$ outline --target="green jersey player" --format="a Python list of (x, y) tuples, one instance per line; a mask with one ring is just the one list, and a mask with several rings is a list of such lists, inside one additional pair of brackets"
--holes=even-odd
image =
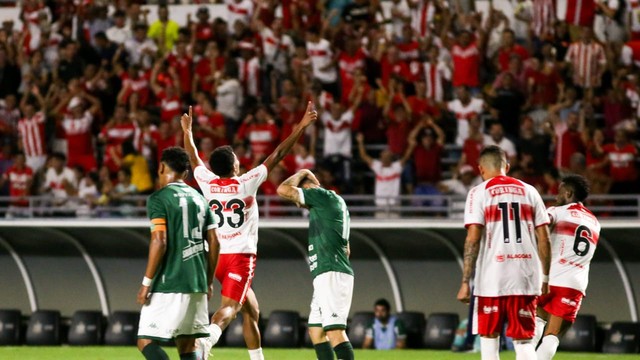
[(158, 171), (161, 188), (150, 196), (147, 202), (148, 215), (151, 222), (151, 237), (147, 267), (137, 299), (138, 303), (142, 305), (138, 335), (138, 348), (147, 360), (169, 359), (167, 355), (159, 346), (155, 340), (164, 341), (175, 340), (181, 359), (196, 359), (195, 338), (208, 336), (208, 300), (212, 293), (212, 284), (219, 251), (219, 245), (215, 230), (217, 226), (205, 199), (195, 190), (183, 182), (189, 168), (189, 156), (183, 148), (173, 147), (163, 151)]
[(282, 183), (278, 189), (278, 195), (309, 209), (309, 241), (308, 250), (310, 270), (312, 274), (314, 290), (309, 318), (309, 333), (315, 348), (318, 360), (334, 359), (334, 351), (338, 359), (345, 360), (354, 359), (353, 349), (345, 331), (352, 298), (354, 275), (349, 261), (350, 249), (349, 244), (350, 222), (349, 212), (343, 199), (333, 191), (322, 188), (313, 173), (308, 170), (301, 170)]

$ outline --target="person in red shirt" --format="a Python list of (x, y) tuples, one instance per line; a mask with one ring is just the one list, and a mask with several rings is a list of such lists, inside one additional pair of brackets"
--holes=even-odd
[(167, 148), (172, 147), (177, 145), (177, 136), (183, 137), (180, 133), (179, 135), (172, 131), (172, 128), (170, 124), (165, 122), (161, 122), (159, 126), (158, 131), (154, 134), (156, 157), (160, 159), (163, 151)]
[(383, 113), (387, 120), (387, 130), (386, 132), (389, 149), (395, 156), (402, 156), (407, 146), (407, 138), (411, 128), (412, 116), (412, 110), (403, 92), (399, 93), (400, 102), (394, 104), (393, 100), (395, 96), (394, 90), (393, 88), (391, 93), (390, 93), (384, 108)]
[(412, 76), (408, 64), (399, 57), (399, 50), (394, 44), (388, 47), (385, 55), (380, 60), (382, 85), (387, 88), (390, 80), (394, 75), (406, 81), (410, 80)]
[(585, 152), (585, 147), (580, 129), (580, 115), (576, 112), (571, 112), (567, 119), (566, 130), (561, 135), (556, 138), (556, 145), (555, 164), (557, 168), (561, 170), (568, 169), (570, 165), (570, 160), (572, 155), (577, 152), (584, 154)]
[[(441, 161), (445, 142), (445, 135), (441, 128), (427, 117), (425, 120), (418, 124), (412, 131), (408, 139), (410, 146), (414, 148), (413, 153), (413, 163), (415, 171), (415, 183), (414, 194), (419, 195), (430, 195), (439, 194), (437, 186), (442, 176), (442, 165)], [(427, 202), (430, 204), (436, 204), (433, 202)]]
[(194, 112), (197, 129), (195, 134), (196, 138), (201, 139), (207, 138), (211, 140), (214, 148), (219, 146), (228, 145), (226, 130), (226, 128), (223, 115), (216, 111), (210, 99), (205, 96), (200, 101), (202, 105), (200, 109), (198, 109)]
[(473, 117), (469, 119), (469, 135), (467, 139), (465, 139), (462, 150), (462, 154), (459, 163), (459, 167), (466, 165), (471, 166), (476, 176), (480, 175), (478, 167), (478, 163), (482, 149), (484, 148), (484, 136), (481, 130), (482, 125), (480, 119), (477, 117)]
[(341, 101), (343, 105), (348, 106), (349, 100), (349, 96), (354, 85), (354, 78), (357, 70), (364, 70), (366, 56), (365, 54), (359, 45), (359, 39), (351, 37), (347, 40), (345, 50), (338, 55), (338, 64), (342, 88), (341, 95)]
[(29, 203), (26, 197), (31, 195), (31, 188), (33, 177), (33, 170), (26, 165), (26, 158), (23, 152), (19, 152), (14, 155), (14, 160), (13, 164), (2, 176), (0, 187), (3, 187), (7, 181), (9, 184), (9, 196), (13, 198), (11, 202), (11, 207), (8, 211), (8, 215), (12, 212), (11, 208), (16, 207), (25, 207), (29, 205)]
[(482, 52), (478, 45), (472, 39), (472, 34), (468, 31), (464, 30), (457, 36), (457, 42), (451, 48), (451, 53), (453, 65), (452, 84), (455, 87), (466, 86), (477, 89), (480, 85), (479, 74), (482, 56)]
[(148, 77), (139, 65), (130, 65), (127, 72), (121, 70), (119, 74), (122, 82), (122, 88), (117, 97), (118, 103), (128, 103), (131, 96), (135, 93), (138, 97), (138, 103), (142, 108), (148, 104), (150, 94), (149, 87), (149, 81)]
[(177, 72), (174, 67), (171, 66), (167, 69), (172, 81), (166, 81), (163, 88), (158, 81), (165, 76), (160, 73), (163, 65), (161, 61), (158, 61), (154, 66), (151, 77), (151, 87), (158, 101), (161, 110), (160, 117), (161, 121), (170, 123), (181, 114), (183, 105), (180, 92), (181, 88), (175, 85), (180, 83), (178, 77)]
[(122, 143), (133, 136), (135, 132), (135, 127), (128, 115), (124, 105), (117, 105), (113, 117), (105, 124), (100, 133), (98, 139), (105, 144), (103, 164), (107, 166), (111, 173), (116, 173), (119, 168), (117, 164), (113, 160), (113, 156), (112, 152), (117, 151)]
[(513, 30), (506, 28), (502, 33), (501, 46), (498, 52), (498, 60), (500, 67), (500, 71), (505, 71), (509, 70), (509, 63), (512, 55), (516, 55), (520, 57), (522, 61), (527, 60), (530, 56), (529, 52), (521, 45), (517, 44), (515, 41), (515, 34)]
[(638, 177), (637, 166), (636, 164), (638, 151), (634, 144), (629, 141), (629, 135), (625, 129), (618, 129), (615, 133), (614, 142), (609, 144), (604, 145), (603, 149), (606, 155), (605, 161), (608, 165), (608, 173), (611, 178), (612, 182), (611, 192), (617, 194), (622, 194), (637, 193), (638, 185), (637, 181)]
[[(209, 21), (210, 17), (209, 10), (205, 5), (197, 9), (196, 16), (198, 21), (190, 24), (192, 36), (195, 36), (195, 39), (199, 41), (203, 41), (207, 42), (213, 39), (213, 27), (211, 22)], [(187, 17), (190, 21), (190, 12)]]
[(192, 89), (193, 65), (193, 61), (191, 56), (187, 51), (187, 43), (179, 40), (175, 45), (175, 53), (171, 53), (167, 58), (167, 62), (170, 70), (175, 70), (178, 82), (174, 84), (180, 89), (180, 94), (186, 98), (190, 97)]
[(406, 99), (412, 111), (414, 121), (421, 119), (424, 115), (428, 115), (434, 119), (438, 118), (440, 114), (437, 107), (433, 106), (432, 99), (427, 98), (426, 93), (426, 82), (422, 79), (421, 79), (414, 83), (415, 89), (415, 95), (410, 96)]
[[(97, 165), (96, 158), (94, 152), (92, 131), (93, 121), (100, 111), (100, 101), (96, 98), (84, 92), (79, 92), (77, 96), (71, 97), (61, 103), (54, 111), (54, 113), (60, 113), (66, 106), (66, 111), (60, 124), (64, 132), (67, 145), (68, 167), (72, 168), (80, 165), (85, 171), (92, 171), (96, 169)], [(91, 105), (87, 108), (85, 106), (85, 101)]]
[(251, 153), (254, 160), (262, 159), (272, 153), (276, 146), (279, 139), (279, 134), (280, 130), (265, 106), (259, 106), (254, 115), (248, 115), (241, 125), (235, 137), (235, 141), (248, 141)]
[(207, 44), (206, 55), (199, 60), (195, 66), (192, 84), (192, 94), (196, 94), (199, 90), (207, 93), (211, 93), (216, 77), (220, 76), (223, 70), (226, 59), (226, 57), (221, 54), (217, 43), (213, 41)]

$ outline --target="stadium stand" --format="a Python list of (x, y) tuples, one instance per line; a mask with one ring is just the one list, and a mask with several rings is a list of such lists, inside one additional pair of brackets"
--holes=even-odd
[(265, 347), (278, 347), (282, 348), (291, 347), (298, 347), (300, 344), (300, 317), (298, 313), (293, 311), (274, 311), (270, 314), (263, 337), (263, 342)]
[(403, 321), (406, 330), (407, 336), (407, 348), (423, 348), (424, 346), (423, 339), (426, 325), (426, 321), (424, 313), (420, 312), (412, 311), (405, 311), (397, 314), (397, 318)]
[(61, 321), (60, 312), (56, 310), (38, 310), (31, 314), (28, 325), (26, 335), (26, 345), (61, 345)]
[(139, 319), (139, 312), (125, 311), (115, 311), (108, 317), (108, 322), (107, 329), (105, 333), (104, 341), (105, 345), (122, 346), (130, 346), (136, 344)]
[(2, 324), (0, 327), (0, 345), (16, 345), (20, 344), (21, 330), (22, 329), (21, 322), (21, 312), (18, 310), (0, 310), (0, 324)]
[(428, 317), (424, 334), (424, 345), (426, 348), (439, 349), (450, 349), (454, 339), (456, 330), (459, 323), (459, 318), (458, 314), (448, 313), (432, 313)]

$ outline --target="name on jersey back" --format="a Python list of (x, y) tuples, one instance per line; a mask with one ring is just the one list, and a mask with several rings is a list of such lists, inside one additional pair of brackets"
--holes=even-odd
[(512, 194), (517, 195), (524, 196), (524, 189), (523, 187), (507, 185), (498, 185), (488, 189), (490, 195), (493, 196), (497, 196), (505, 194)]

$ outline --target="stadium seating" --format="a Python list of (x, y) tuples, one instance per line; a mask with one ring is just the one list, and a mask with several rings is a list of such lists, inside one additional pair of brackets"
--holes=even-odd
[(21, 323), (21, 312), (18, 310), (0, 310), (0, 345), (17, 345), (20, 343)]
[(39, 310), (34, 312), (33, 312), (29, 320), (26, 336), (26, 345), (58, 345), (61, 343), (60, 334), (60, 312), (53, 310)]
[(425, 315), (421, 312), (408, 312), (402, 312), (397, 314), (397, 317), (402, 320), (405, 326), (407, 334), (407, 348), (422, 348), (424, 344), (423, 343), (423, 339), (426, 323)]
[(578, 315), (574, 324), (569, 329), (560, 342), (559, 346), (559, 350), (564, 351), (587, 352), (591, 352), (596, 351), (596, 338), (597, 324), (596, 317), (592, 315)]
[(298, 313), (294, 311), (273, 311), (269, 317), (263, 339), (264, 347), (298, 347), (300, 343), (300, 317)]
[(108, 324), (105, 336), (105, 345), (116, 345), (120, 346), (135, 345), (139, 320), (139, 312), (116, 311), (111, 314), (108, 320)]
[(363, 344), (365, 336), (366, 328), (373, 322), (374, 318), (374, 312), (356, 312), (353, 316), (349, 324), (348, 331), (348, 336), (354, 348), (361, 348)]
[(68, 334), (68, 341), (69, 345), (97, 345), (101, 344), (102, 340), (105, 321), (101, 312), (99, 311), (77, 311), (72, 316)]
[(450, 349), (452, 344), (459, 321), (459, 317), (458, 314), (452, 313), (432, 313), (428, 318), (424, 335), (424, 343), (425, 347), (435, 349)]
[(628, 322), (614, 322), (609, 330), (607, 331), (603, 348), (603, 353), (638, 353), (640, 349), (640, 323)]

